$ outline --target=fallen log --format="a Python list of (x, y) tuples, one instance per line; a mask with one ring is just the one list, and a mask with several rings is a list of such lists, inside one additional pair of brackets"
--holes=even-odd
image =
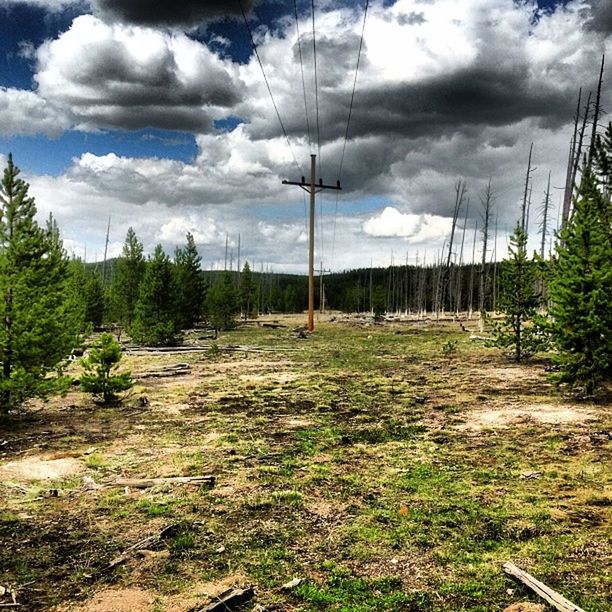
[[(202, 353), (209, 352), (213, 345), (194, 345), (174, 347), (127, 347), (123, 352), (133, 355), (153, 355), (157, 354), (172, 355), (177, 355), (189, 353)], [(268, 353), (275, 353), (294, 352), (302, 349), (294, 347), (267, 347), (263, 346), (259, 347), (235, 345), (215, 345), (217, 350), (224, 352)]]
[(244, 589), (233, 589), (218, 596), (215, 601), (203, 607), (196, 607), (191, 609), (190, 612), (231, 612), (251, 600), (255, 594), (254, 588), (250, 586)]
[(145, 372), (137, 376), (138, 379), (171, 377), (185, 375), (191, 371), (191, 366), (186, 363), (180, 363), (178, 364), (169, 366), (155, 370)]
[(502, 567), (505, 573), (522, 583), (548, 602), (552, 606), (561, 612), (585, 612), (583, 609), (574, 604), (558, 593), (512, 563), (507, 561)]
[(164, 485), (184, 485), (182, 484), (213, 487), (217, 478), (213, 475), (200, 475), (202, 476), (184, 477), (165, 477), (137, 479), (117, 479), (102, 486), (111, 487), (117, 486), (122, 487), (128, 487), (138, 489), (144, 489)]
[(171, 537), (177, 533), (180, 526), (177, 524), (173, 524), (166, 527), (156, 534), (147, 537), (137, 542), (128, 548), (110, 562), (102, 571), (108, 571), (123, 563), (133, 556), (138, 551), (144, 549), (153, 544), (155, 544), (164, 539)]

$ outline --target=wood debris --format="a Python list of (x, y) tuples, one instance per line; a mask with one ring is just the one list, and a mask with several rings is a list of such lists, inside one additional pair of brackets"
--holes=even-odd
[(284, 590), (290, 590), (298, 586), (302, 583), (302, 579), (298, 578), (295, 578), (290, 581), (282, 585), (281, 588)]
[(561, 612), (585, 612), (583, 609), (574, 604), (558, 593), (512, 563), (507, 561), (502, 567), (505, 573), (522, 583), (548, 602), (552, 606)]
[(153, 378), (164, 378), (185, 375), (191, 371), (191, 366), (187, 363), (180, 363), (171, 365), (155, 370), (145, 372), (137, 376), (138, 379)]
[(137, 542), (128, 548), (110, 562), (102, 571), (108, 571), (125, 562), (139, 551), (147, 548), (152, 545), (156, 544), (162, 540), (177, 534), (180, 526), (177, 524), (173, 524), (166, 527), (156, 534), (147, 537)]
[(235, 610), (252, 599), (255, 594), (254, 588), (250, 586), (244, 589), (231, 589), (221, 594), (211, 603), (203, 607), (196, 607), (191, 609), (190, 612), (231, 612)]
[(214, 486), (216, 479), (215, 475), (202, 475), (198, 476), (178, 477), (170, 477), (148, 478), (138, 479), (134, 478), (128, 479), (117, 479), (102, 486), (111, 487), (118, 486), (139, 489), (143, 489), (165, 485), (183, 485), (206, 486), (210, 487)]

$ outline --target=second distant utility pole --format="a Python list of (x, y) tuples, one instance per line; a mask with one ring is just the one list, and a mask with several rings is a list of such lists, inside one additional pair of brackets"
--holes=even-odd
[(321, 177), (317, 183), (315, 176), (316, 170), (316, 155), (311, 153), (311, 161), (310, 184), (306, 183), (305, 177), (301, 176), (301, 182), (295, 182), (283, 180), (281, 184), (290, 185), (295, 185), (300, 187), (310, 194), (309, 246), (308, 273), (308, 332), (314, 331), (314, 243), (315, 221), (315, 194), (325, 189), (341, 190), (340, 182), (338, 180), (335, 186), (329, 185), (324, 185)]

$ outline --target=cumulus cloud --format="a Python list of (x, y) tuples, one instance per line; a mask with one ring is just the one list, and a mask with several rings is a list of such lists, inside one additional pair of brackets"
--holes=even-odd
[[(562, 187), (577, 89), (593, 88), (602, 51), (612, 55), (612, 39), (604, 28), (606, 0), (573, 0), (541, 13), (534, 2), (518, 3), (508, 0), (398, 0), (392, 6), (371, 2), (343, 171), (339, 210), (367, 198), (359, 214), (333, 214), (327, 201), (319, 234), (327, 257), (334, 242), (334, 267), (388, 263), (391, 249), (440, 249), (449, 230), (457, 176), (466, 179), (470, 201), (469, 228), (473, 228), (480, 218), (479, 194), (490, 177), (497, 197), (495, 214), (502, 234), (516, 222), (529, 146), (534, 141), (534, 208), (541, 201), (549, 168), (552, 172), (555, 198)], [(70, 225), (88, 233), (82, 217), (103, 236), (109, 210), (127, 227), (135, 217), (147, 246), (161, 240), (170, 250), (185, 231), (198, 231), (208, 261), (222, 259), (225, 233), (243, 236), (243, 252), (256, 260), (303, 270), (304, 225), (300, 190), (281, 186), (281, 179), (298, 179), (305, 169), (297, 168), (283, 137), (256, 59), (240, 64), (211, 50), (228, 46), (223, 39), (207, 46), (173, 29), (156, 30), (141, 24), (172, 25), (194, 23), (187, 14), (173, 21), (160, 7), (147, 23), (142, 4), (97, 0), (98, 15), (77, 17), (70, 30), (37, 49), (37, 92), (26, 92), (28, 105), (39, 109), (38, 130), (46, 134), (54, 123), (81, 129), (163, 127), (196, 132), (198, 155), (191, 161), (82, 154), (61, 177), (38, 177), (37, 185)], [(337, 178), (360, 38), (362, 13), (353, 3), (326, 3), (317, 18), (322, 179), (330, 183)], [(289, 18), (256, 30), (260, 56), (298, 161), (304, 165), (316, 144), (308, 144), (295, 24)], [(304, 14), (299, 27), (312, 141), (315, 137), (313, 62), (309, 15)], [(244, 122), (228, 133), (212, 129), (214, 120), (235, 116)], [(606, 88), (603, 108), (612, 109), (612, 90)], [(206, 18), (213, 17), (219, 4), (211, 3)], [(13, 125), (25, 126), (23, 114)]]
[(218, 57), (204, 45), (180, 33), (168, 33), (141, 27), (107, 24), (90, 15), (83, 15), (74, 20), (70, 29), (54, 40), (45, 42), (37, 51), (37, 68), (35, 79), (38, 85), (38, 94), (70, 113), (76, 126), (81, 129), (96, 129), (108, 127), (131, 129), (151, 127), (205, 132), (211, 130), (213, 118), (238, 102), (241, 97), (239, 83), (233, 76), (231, 63)]
[[(183, 0), (179, 2), (172, 0), (158, 0), (154, 2), (147, 0), (93, 0), (94, 7), (100, 14), (108, 19), (143, 25), (168, 26), (196, 26), (201, 23), (229, 16), (240, 15), (240, 5), (238, 1), (216, 0)], [(240, 0), (245, 13), (251, 11), (253, 0)]]
[(0, 135), (9, 136), (43, 134), (49, 136), (59, 136), (70, 124), (68, 118), (59, 110), (38, 94), (34, 92), (12, 88), (0, 87)]
[(435, 240), (446, 237), (450, 229), (450, 219), (428, 214), (418, 214), (402, 213), (394, 207), (386, 206), (381, 213), (366, 220), (363, 225), (363, 229), (366, 234), (377, 237), (401, 237), (408, 238), (412, 242), (419, 243), (428, 240)]

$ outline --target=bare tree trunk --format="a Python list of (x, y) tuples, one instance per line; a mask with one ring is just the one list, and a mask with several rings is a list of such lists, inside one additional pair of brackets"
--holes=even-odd
[(583, 121), (580, 130), (578, 140), (578, 144), (573, 162), (571, 179), (570, 200), (567, 220), (562, 219), (562, 227), (564, 227), (572, 213), (571, 204), (571, 200), (576, 183), (576, 178), (582, 153), (583, 142), (591, 103), (591, 92), (589, 92), (584, 110)]
[(573, 177), (573, 169), (576, 152), (578, 129), (581, 107), (582, 88), (580, 87), (576, 111), (574, 119), (574, 130), (570, 145), (570, 149), (566, 174), (566, 178), (564, 192), (562, 213), (563, 227), (565, 225), (569, 216), (573, 191), (573, 185), (572, 181)]
[(600, 71), (595, 104), (591, 137), (588, 156), (587, 165), (590, 169), (592, 161), (592, 157), (594, 152), (597, 133), (599, 117), (601, 110), (601, 91), (603, 78), (605, 55), (602, 56)]
[(465, 194), (465, 182), (461, 179), (455, 184), (455, 192), (456, 194), (452, 222), (448, 253), (445, 266), (440, 278), (441, 282), (440, 293), (439, 297), (441, 310), (444, 310), (446, 300), (447, 288), (449, 283), (450, 271), (452, 261), (454, 238), (458, 216)]
[(526, 175), (525, 182), (524, 193), (522, 205), (521, 218), (521, 227), (525, 232), (526, 223), (527, 207), (530, 181), (531, 177), (531, 161), (532, 157), (533, 143), (531, 143), (530, 148)]
[(465, 236), (468, 218), (470, 200), (468, 199), (466, 205), (466, 209), (463, 228), (462, 235), (459, 259), (459, 272), (456, 277), (455, 296), (455, 311), (457, 316), (461, 310), (462, 292), (462, 286), (463, 268), (464, 260), (463, 256), (464, 250)]
[(550, 202), (550, 192), (551, 172), (549, 171), (548, 175), (547, 190), (546, 188), (545, 198), (542, 211), (541, 240), (541, 244), (540, 253), (541, 259), (544, 260), (545, 256), (546, 238), (548, 229), (547, 225), (548, 221), (548, 214)]
[(493, 312), (496, 312), (497, 294), (497, 246), (498, 224), (498, 216), (496, 213), (495, 224), (494, 245), (492, 257), (493, 263), (493, 275), (492, 298), (492, 308)]
[(471, 262), (470, 271), (469, 294), (468, 317), (471, 321), (473, 310), (473, 298), (475, 282), (475, 271), (476, 261), (475, 257), (476, 253), (476, 240), (478, 233), (478, 224), (476, 223), (474, 228), (473, 245), (472, 255)]
[(485, 296), (485, 291), (488, 284), (486, 276), (486, 264), (488, 245), (490, 218), (493, 199), (491, 188), (491, 180), (490, 178), (488, 184), (485, 190), (484, 195), (481, 200), (484, 209), (483, 222), (483, 243), (481, 264), (480, 277), (479, 305), (480, 317), (479, 327), (481, 334), (484, 330), (484, 320), (486, 303)]

